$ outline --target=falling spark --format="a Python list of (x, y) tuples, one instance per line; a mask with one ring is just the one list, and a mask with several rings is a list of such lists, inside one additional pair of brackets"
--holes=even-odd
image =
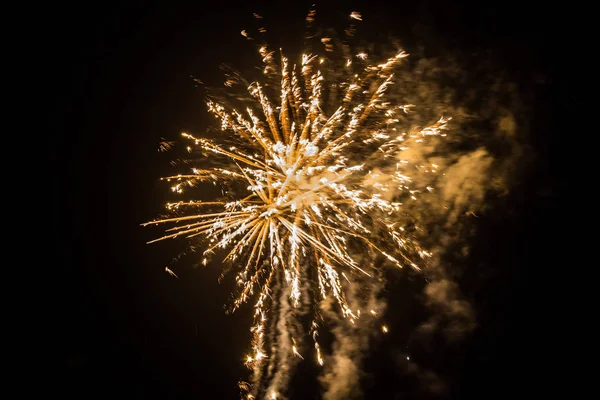
[[(173, 238), (204, 238), (207, 244), (201, 258), (204, 266), (218, 252), (224, 252), (223, 262), (241, 267), (236, 276), (239, 291), (232, 305), (232, 312), (254, 297), (254, 322), (250, 330), (252, 334), (252, 353), (246, 357), (246, 366), (257, 369), (270, 357), (265, 349), (275, 287), (287, 287), (290, 302), (294, 308), (301, 306), (302, 287), (308, 285), (316, 289), (315, 304), (332, 295), (342, 315), (352, 323), (361, 314), (347, 303), (339, 276), (351, 283), (352, 276), (372, 276), (373, 272), (359, 265), (357, 254), (377, 254), (399, 269), (406, 265), (419, 270), (412, 257), (426, 258), (432, 255), (421, 247), (396, 218), (402, 211), (402, 202), (387, 200), (386, 192), (393, 190), (406, 198), (418, 202), (418, 195), (433, 188), (411, 188), (411, 165), (397, 161), (403, 151), (433, 135), (442, 135), (451, 119), (443, 117), (415, 133), (403, 133), (399, 126), (401, 115), (414, 106), (385, 100), (386, 91), (394, 82), (394, 71), (408, 54), (401, 50), (384, 62), (365, 66), (361, 73), (353, 73), (339, 86), (342, 95), (330, 100), (327, 77), (335, 72), (331, 68), (321, 70), (324, 58), (304, 53), (299, 64), (293, 64), (282, 54), (276, 63), (276, 53), (261, 45), (259, 50), (267, 80), (279, 82), (278, 88), (256, 81), (247, 85), (251, 100), (242, 109), (213, 97), (207, 100), (208, 111), (216, 117), (222, 131), (218, 141), (183, 132), (182, 137), (190, 143), (189, 152), (205, 156), (186, 173), (162, 178), (172, 183), (171, 190), (179, 196), (205, 182), (221, 186), (225, 197), (215, 201), (183, 200), (166, 204), (171, 215), (142, 225), (171, 224), (164, 235), (148, 243)], [(311, 330), (314, 339), (317, 363), (324, 365), (315, 324)], [(374, 170), (393, 165), (396, 172), (377, 176)], [(303, 359), (293, 339), (292, 354)], [(330, 38), (321, 38), (325, 51), (329, 51)], [(351, 19), (362, 20), (360, 13), (352, 12)], [(356, 56), (365, 61), (368, 55), (360, 53)]]
[(358, 12), (353, 12), (350, 14), (350, 18), (355, 19), (361, 21), (362, 21), (362, 18), (360, 13)]
[(298, 351), (295, 345), (292, 347), (294, 355), (302, 359), (304, 359), (300, 353)]
[(388, 333), (389, 330), (387, 326), (386, 325), (382, 325), (381, 329), (383, 333)]
[(172, 148), (175, 143), (174, 141), (168, 141), (163, 138), (160, 139), (162, 139), (160, 143), (159, 142), (159, 147), (158, 151), (160, 152), (164, 152), (168, 151)]
[(165, 271), (169, 273), (172, 276), (178, 279), (179, 279), (177, 275), (170, 269), (167, 267), (165, 267)]

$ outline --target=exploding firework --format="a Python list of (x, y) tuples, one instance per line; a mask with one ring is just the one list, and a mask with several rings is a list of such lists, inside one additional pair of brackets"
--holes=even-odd
[[(210, 95), (207, 100), (208, 111), (220, 121), (221, 135), (212, 139), (187, 133), (181, 134), (189, 143), (188, 152), (200, 156), (187, 161), (188, 171), (162, 178), (173, 183), (171, 190), (183, 196), (190, 192), (188, 199), (166, 204), (169, 216), (143, 224), (172, 224), (157, 241), (180, 237), (201, 239), (205, 245), (201, 260), (205, 266), (212, 256), (222, 255), (224, 264), (239, 266), (236, 277), (238, 291), (231, 310), (255, 298), (251, 353), (245, 363), (255, 371), (255, 384), (266, 361), (275, 359), (276, 346), (283, 346), (283, 339), (276, 344), (270, 337), (271, 327), (285, 316), (287, 308), (302, 308), (303, 296), (315, 295), (306, 301), (317, 305), (332, 295), (342, 316), (352, 323), (360, 316), (360, 310), (353, 309), (346, 300), (342, 282), (373, 276), (375, 266), (365, 266), (358, 261), (367, 254), (381, 257), (392, 266), (419, 269), (420, 260), (431, 256), (410, 233), (411, 227), (402, 220), (404, 202), (417, 202), (419, 195), (432, 189), (420, 187), (410, 177), (415, 168), (400, 157), (401, 153), (435, 135), (444, 135), (449, 119), (443, 116), (424, 127), (407, 127), (406, 119), (415, 106), (411, 104), (396, 104), (386, 98), (386, 91), (394, 82), (394, 73), (408, 55), (403, 49), (379, 63), (369, 63), (370, 55), (362, 51), (344, 59), (341, 68), (334, 61), (315, 52), (302, 54), (296, 63), (264, 46), (259, 46), (264, 79), (249, 83), (236, 74), (230, 74), (225, 84), (228, 89), (243, 85), (248, 94), (237, 104)], [(203, 183), (212, 183), (221, 187), (225, 197), (214, 201), (199, 201), (192, 192)], [(310, 328), (317, 363), (323, 366), (324, 358), (317, 340), (320, 320), (316, 315)], [(303, 358), (294, 337), (289, 337), (285, 351), (294, 357)], [(257, 397), (256, 385), (242, 384), (248, 399)], [(323, 37), (320, 41), (326, 52), (333, 50), (332, 38)], [(420, 165), (429, 172), (436, 173), (436, 165)], [(349, 19), (361, 21), (360, 13), (352, 12)], [(306, 20), (310, 23), (315, 15), (312, 11)], [(264, 396), (278, 396), (274, 390)], [(275, 287), (282, 294), (275, 297)]]

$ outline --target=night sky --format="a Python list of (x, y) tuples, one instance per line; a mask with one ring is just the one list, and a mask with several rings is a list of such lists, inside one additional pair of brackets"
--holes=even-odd
[[(50, 64), (51, 103), (45, 105), (53, 140), (50, 152), (58, 176), (53, 185), (51, 242), (61, 278), (54, 293), (59, 299), (51, 327), (58, 337), (51, 345), (55, 353), (50, 363), (61, 398), (234, 399), (238, 396), (237, 381), (248, 374), (242, 364), (247, 348), (251, 306), (230, 317), (223, 311), (232, 287), (218, 284), (219, 268), (192, 268), (190, 261), (177, 265), (178, 280), (169, 276), (163, 268), (183, 247), (183, 243), (144, 244), (159, 232), (138, 226), (160, 213), (169, 193), (158, 179), (169, 169), (170, 154), (156, 152), (161, 138), (176, 139), (181, 131), (200, 133), (210, 125), (201, 90), (195, 87), (191, 75), (216, 86), (221, 80), (220, 64), (227, 61), (240, 66), (254, 50), (238, 33), (252, 25), (252, 12), (263, 14), (271, 31), (286, 32), (280, 42), (292, 45), (303, 35), (303, 20), (311, 2), (235, 3), (108, 1), (49, 9), (42, 54)], [(457, 345), (434, 342), (428, 349), (414, 348), (414, 358), (446, 380), (448, 393), (437, 398), (493, 398), (504, 395), (534, 395), (549, 391), (548, 382), (555, 373), (548, 356), (547, 333), (556, 324), (548, 281), (549, 271), (560, 269), (561, 256), (547, 251), (557, 239), (553, 230), (562, 220), (557, 198), (560, 165), (554, 152), (562, 142), (561, 134), (574, 129), (574, 123), (583, 119), (586, 108), (575, 67), (556, 54), (578, 50), (575, 31), (567, 26), (571, 16), (563, 10), (534, 7), (527, 9), (518, 2), (481, 4), (431, 1), (378, 6), (378, 2), (317, 4), (317, 18), (341, 19), (355, 9), (363, 13), (363, 28), (377, 37), (388, 31), (412, 44), (420, 40), (434, 53), (444, 48), (487, 55), (522, 87), (531, 100), (531, 151), (537, 155), (510, 195), (497, 202), (499, 213), (482, 219), (460, 286), (478, 314), (478, 326), (470, 337)], [(387, 317), (392, 333), (374, 341), (373, 354), (366, 361), (365, 399), (431, 398), (415, 378), (404, 373), (394, 354), (407, 349), (410, 332), (420, 319), (418, 296), (391, 294), (393, 304), (401, 304)], [(319, 398), (312, 367), (300, 366), (300, 375), (292, 379), (291, 399)], [(400, 294), (416, 287), (401, 276), (390, 283)], [(563, 19), (561, 32), (556, 28), (559, 15)]]

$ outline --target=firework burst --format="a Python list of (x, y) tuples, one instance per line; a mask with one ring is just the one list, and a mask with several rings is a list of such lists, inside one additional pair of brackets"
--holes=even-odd
[[(415, 105), (394, 103), (386, 99), (386, 92), (394, 80), (394, 72), (409, 54), (401, 50), (381, 63), (369, 64), (369, 54), (361, 52), (343, 60), (342, 68), (334, 67), (333, 61), (318, 54), (303, 53), (296, 63), (264, 46), (259, 46), (264, 80), (247, 83), (236, 74), (229, 75), (225, 85), (231, 88), (242, 83), (248, 94), (240, 107), (213, 97), (207, 99), (208, 110), (219, 121), (222, 134), (214, 140), (183, 132), (190, 154), (199, 153), (202, 157), (192, 160), (194, 167), (184, 173), (163, 178), (173, 183), (172, 190), (182, 196), (206, 181), (223, 187), (224, 198), (207, 202), (189, 199), (166, 204), (170, 216), (143, 224), (172, 224), (157, 241), (179, 237), (204, 239), (202, 262), (205, 266), (213, 255), (223, 254), (223, 262), (239, 267), (235, 280), (239, 288), (232, 310), (255, 298), (251, 353), (245, 363), (257, 372), (272, 355), (267, 351), (269, 326), (279, 299), (287, 298), (292, 309), (301, 307), (304, 288), (310, 287), (314, 298), (308, 300), (315, 305), (333, 295), (342, 315), (351, 322), (360, 317), (360, 310), (352, 310), (346, 300), (341, 280), (351, 281), (359, 276), (370, 277), (374, 268), (359, 264), (357, 255), (379, 255), (396, 267), (408, 266), (418, 270), (419, 260), (431, 255), (415, 241), (401, 221), (404, 201), (414, 202), (426, 188), (416, 187), (410, 177), (414, 166), (401, 161), (398, 154), (433, 135), (443, 135), (449, 119), (442, 116), (430, 126), (406, 129), (405, 119)], [(322, 366), (325, 359), (318, 342), (319, 318), (315, 317), (310, 328), (317, 362)], [(295, 338), (291, 337), (289, 351), (292, 356), (302, 358)], [(331, 38), (320, 38), (326, 52), (332, 49)], [(274, 287), (286, 288), (283, 296), (274, 297)], [(244, 383), (250, 399), (257, 393)], [(351, 20), (362, 20), (359, 13), (351, 13)], [(314, 15), (312, 11), (306, 21), (311, 22)], [(425, 166), (434, 172), (436, 166)]]

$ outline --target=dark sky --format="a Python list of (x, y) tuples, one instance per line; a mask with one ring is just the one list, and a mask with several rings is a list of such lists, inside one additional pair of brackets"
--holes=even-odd
[[(167, 193), (158, 179), (168, 168), (169, 156), (156, 151), (161, 137), (176, 138), (181, 131), (201, 132), (208, 124), (201, 91), (193, 86), (190, 74), (214, 85), (220, 81), (219, 63), (238, 62), (253, 50), (240, 38), (239, 31), (251, 25), (253, 11), (270, 18), (269, 29), (285, 32), (282, 43), (302, 36), (303, 18), (311, 2), (254, 3), (209, 2), (107, 1), (49, 8), (42, 55), (48, 61), (51, 98), (47, 122), (54, 138), (50, 151), (59, 178), (53, 188), (53, 249), (62, 278), (56, 292), (60, 301), (53, 329), (59, 333), (51, 363), (62, 398), (237, 399), (237, 380), (247, 375), (240, 363), (247, 347), (248, 311), (227, 317), (223, 309), (231, 288), (217, 284), (218, 270), (178, 267), (179, 280), (168, 277), (163, 268), (180, 249), (182, 244), (145, 245), (158, 233), (138, 226), (158, 213)], [(547, 390), (548, 354), (542, 339), (555, 322), (546, 299), (550, 291), (544, 288), (548, 271), (559, 267), (558, 257), (546, 251), (555, 238), (551, 230), (561, 219), (555, 196), (560, 185), (553, 151), (562, 143), (559, 134), (571, 126), (556, 116), (567, 113), (573, 122), (582, 119), (584, 103), (575, 67), (554, 54), (577, 50), (577, 39), (568, 22), (576, 14), (557, 9), (524, 6), (526, 2), (499, 3), (399, 2), (394, 5), (331, 3), (316, 9), (333, 18), (359, 9), (365, 19), (363, 26), (376, 25), (410, 41), (422, 34), (435, 46), (447, 46), (467, 52), (489, 50), (500, 65), (533, 90), (532, 143), (538, 156), (536, 167), (528, 171), (517, 193), (505, 200), (510, 216), (489, 218), (482, 228), (471, 262), (487, 270), (488, 278), (469, 277), (464, 281), (480, 317), (480, 328), (458, 348), (442, 345), (422, 354), (423, 362), (449, 380), (450, 398), (488, 398), (503, 394), (534, 394)], [(429, 398), (386, 354), (386, 348), (399, 349), (406, 345), (406, 332), (388, 338), (368, 362), (373, 376), (367, 398)], [(307, 382), (294, 398), (307, 398), (314, 387)], [(526, 84), (532, 75), (545, 77), (538, 86)], [(390, 324), (400, 327), (406, 316), (391, 317)]]

